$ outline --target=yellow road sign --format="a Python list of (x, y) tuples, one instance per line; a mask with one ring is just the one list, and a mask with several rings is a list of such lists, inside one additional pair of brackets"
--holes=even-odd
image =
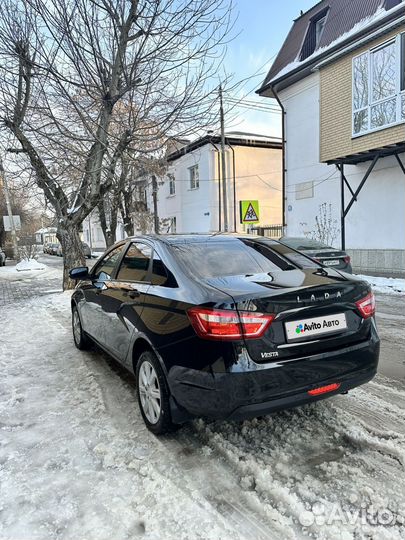
[(260, 222), (259, 215), (259, 202), (256, 200), (246, 200), (244, 201), (240, 201), (240, 222), (249, 224), (256, 223)]

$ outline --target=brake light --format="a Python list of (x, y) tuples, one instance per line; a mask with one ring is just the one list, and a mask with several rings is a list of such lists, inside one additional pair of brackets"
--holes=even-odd
[(349, 257), (348, 255), (344, 257), (344, 262), (347, 264), (349, 264), (351, 261), (350, 255)]
[(328, 385), (316, 388), (308, 391), (308, 394), (314, 396), (319, 395), (337, 390), (340, 386), (340, 383), (333, 383)]
[(363, 318), (366, 319), (372, 317), (375, 313), (375, 297), (374, 295), (371, 291), (367, 296), (360, 300), (356, 302), (356, 305)]
[(258, 313), (242, 312), (239, 315), (237, 311), (231, 310), (221, 310), (195, 307), (188, 310), (188, 315), (194, 329), (199, 337), (206, 339), (223, 340), (234, 340), (246, 338), (250, 339), (261, 337), (274, 319), (274, 315)]

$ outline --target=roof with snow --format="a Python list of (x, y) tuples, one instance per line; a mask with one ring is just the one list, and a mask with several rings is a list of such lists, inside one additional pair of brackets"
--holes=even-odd
[[(262, 148), (282, 149), (282, 139), (277, 137), (271, 137), (257, 134), (235, 131), (225, 133), (225, 139), (226, 145), (233, 146), (248, 146)], [(209, 134), (194, 141), (167, 156), (167, 161), (171, 162), (207, 144), (220, 145), (221, 141), (220, 135), (215, 133)]]
[(404, 0), (322, 0), (295, 20), (286, 39), (261, 87), (257, 92), (261, 94), (272, 85), (294, 73), (298, 72), (329, 54), (345, 47), (349, 42), (354, 41), (390, 21), (398, 21), (405, 13)]

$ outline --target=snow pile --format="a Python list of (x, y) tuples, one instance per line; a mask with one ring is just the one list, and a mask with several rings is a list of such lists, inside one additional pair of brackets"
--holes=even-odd
[(405, 294), (405, 279), (395, 278), (376, 277), (372, 276), (362, 275), (355, 275), (358, 277), (368, 282), (372, 287), (374, 292), (386, 294)]
[(62, 269), (49, 267), (41, 263), (36, 263), (35, 269), (25, 268), (23, 264), (21, 270), (16, 267), (20, 265), (0, 267), (0, 281), (29, 282), (33, 280), (40, 280), (58, 278), (62, 279)]
[(43, 264), (34, 259), (25, 259), (21, 261), (15, 266), (15, 270), (19, 272), (24, 271), (45, 270), (46, 266)]

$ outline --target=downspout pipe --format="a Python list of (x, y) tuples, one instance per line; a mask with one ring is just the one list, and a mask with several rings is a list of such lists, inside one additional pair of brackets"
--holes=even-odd
[(232, 158), (233, 180), (233, 216), (234, 226), (233, 231), (237, 233), (236, 207), (237, 209), (236, 200), (236, 186), (235, 165), (235, 151), (232, 145), (228, 142), (226, 141), (227, 146), (232, 150), (233, 157)]
[[(221, 179), (220, 159), (218, 159), (218, 172), (217, 170), (218, 178), (218, 213), (219, 211), (218, 218), (218, 232), (222, 231), (221, 230), (222, 225), (221, 212), (221, 183), (220, 179)], [(215, 148), (215, 150), (217, 155), (219, 156), (220, 151), (218, 147), (211, 141), (208, 142)]]
[(271, 90), (282, 112), (282, 214), (283, 234), (285, 234), (286, 220), (286, 171), (287, 173), (286, 164), (286, 112), (284, 107), (280, 99), (274, 86), (270, 86)]

